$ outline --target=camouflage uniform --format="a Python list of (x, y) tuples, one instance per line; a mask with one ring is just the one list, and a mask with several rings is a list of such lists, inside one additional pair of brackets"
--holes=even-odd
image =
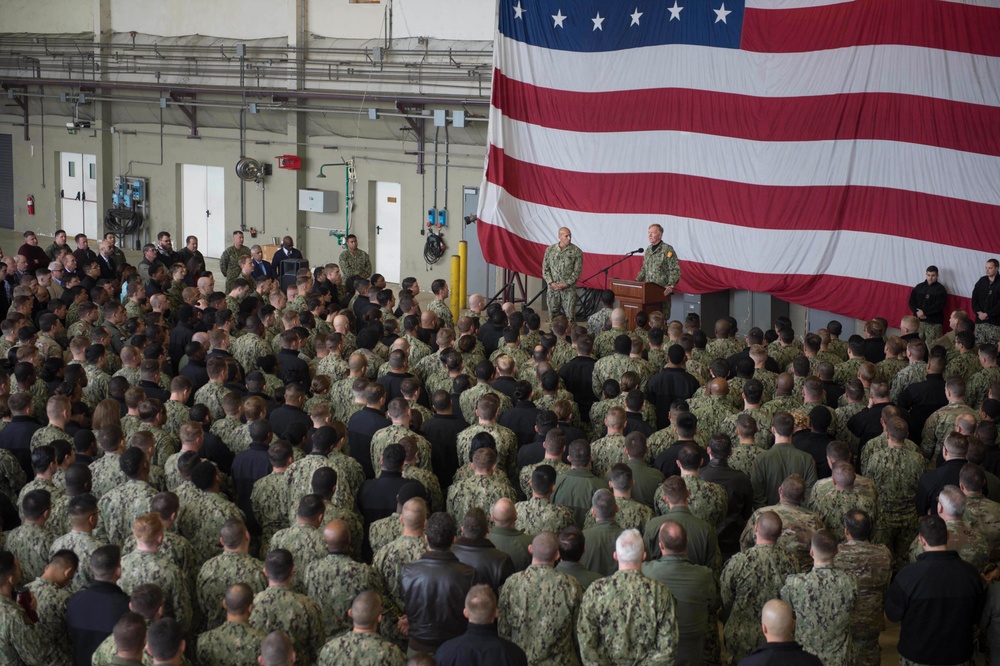
[(612, 347), (611, 351), (600, 358), (594, 365), (592, 375), (592, 388), (595, 396), (601, 396), (604, 381), (611, 379), (620, 382), (622, 376), (625, 372), (634, 371), (643, 379), (648, 379), (645, 369), (639, 361), (627, 355), (616, 353)]
[(249, 555), (237, 552), (225, 552), (207, 561), (201, 568), (197, 576), (195, 589), (198, 606), (204, 619), (206, 629), (213, 629), (226, 622), (226, 613), (222, 605), (222, 601), (228, 588), (234, 584), (241, 583), (248, 585), (255, 594), (265, 589), (268, 584), (263, 572), (263, 562)]
[[(236, 434), (245, 424), (238, 418), (227, 416), (221, 419), (214, 420), (210, 427), (209, 431), (213, 434), (220, 438), (227, 447), (233, 450), (231, 442)], [(242, 452), (243, 448), (239, 451), (233, 451), (236, 453)]]
[(102, 400), (108, 397), (108, 384), (110, 380), (110, 375), (103, 370), (90, 363), (85, 363), (83, 366), (88, 379), (87, 385), (84, 389), (84, 395), (88, 396), (95, 405)]
[(966, 403), (976, 408), (979, 408), (988, 395), (989, 389), (993, 382), (1000, 381), (1000, 366), (992, 366), (981, 369), (970, 377), (967, 383), (965, 397)]
[(253, 514), (262, 530), (261, 541), (261, 552), (268, 552), (270, 540), (276, 532), (289, 526), (288, 515), (290, 503), (288, 498), (289, 488), (287, 477), (287, 472), (272, 471), (272, 473), (257, 480), (254, 484), (251, 495), (251, 503)]
[(344, 279), (356, 275), (365, 278), (369, 278), (372, 273), (372, 265), (368, 254), (360, 249), (356, 249), (353, 253), (350, 249), (346, 249), (341, 252), (338, 262)]
[(334, 500), (338, 506), (347, 507), (353, 504), (354, 498), (364, 480), (364, 474), (358, 462), (338, 450), (334, 450), (326, 457), (314, 454), (307, 455), (291, 464), (285, 472), (288, 486), (287, 511), (293, 513), (302, 497), (312, 492), (312, 477), (315, 471), (323, 467), (330, 467), (337, 472), (337, 484)]
[(887, 446), (875, 448), (870, 443), (865, 448), (865, 454), (872, 448), (872, 454), (864, 467), (878, 490), (878, 509), (872, 541), (886, 545), (894, 555), (894, 570), (899, 571), (907, 561), (908, 548), (917, 531), (918, 523), (915, 500), (917, 484), (925, 469), (925, 460), (921, 454), (911, 449)]
[(129, 414), (127, 414), (121, 417), (121, 425), (126, 441), (136, 432), (143, 428), (137, 416)]
[(960, 378), (967, 381), (977, 372), (982, 369), (981, 365), (978, 358), (978, 354), (974, 351), (958, 354), (954, 359), (950, 359), (947, 364), (944, 373), (945, 380), (956, 378)]
[(30, 443), (30, 447), (32, 452), (40, 446), (47, 445), (56, 440), (65, 440), (72, 444), (74, 438), (67, 434), (63, 429), (49, 423), (34, 433), (31, 438)]
[(318, 651), (324, 634), (322, 617), (320, 608), (313, 600), (286, 587), (272, 586), (255, 595), (250, 620), (250, 625), (266, 633), (278, 630), (286, 631), (292, 639), (295, 651), (303, 663), (311, 664), (316, 662)]
[(368, 537), (372, 552), (377, 552), (384, 546), (402, 536), (402, 527), (400, 514), (395, 512), (389, 516), (375, 521), (370, 525), (369, 530)]
[(0, 493), (8, 498), (12, 504), (18, 499), (19, 493), (24, 486), (26, 481), (24, 471), (13, 454), (6, 450), (0, 448)]
[(154, 451), (151, 462), (151, 465), (164, 466), (169, 457), (179, 451), (179, 442), (178, 438), (160, 428), (147, 423), (142, 423), (139, 429), (147, 431), (153, 436), (154, 442)]
[(449, 488), (447, 502), (447, 511), (458, 521), (463, 520), (468, 510), (475, 507), (483, 509), (488, 514), (493, 504), (501, 498), (516, 500), (516, 492), (505, 479), (495, 475), (489, 476), (475, 475), (469, 478), (455, 483)]
[(421, 557), (427, 549), (425, 539), (421, 536), (400, 536), (389, 543), (376, 550), (373, 559), (373, 566), (381, 576), (384, 582), (386, 593), (385, 604), (387, 609), (391, 609), (390, 615), (401, 613), (405, 607), (402, 590), (399, 577), (402, 566)]
[(173, 400), (169, 400), (164, 403), (167, 416), (163, 429), (175, 437), (179, 436), (179, 429), (182, 424), (190, 420), (190, 409), (185, 405)]
[(404, 666), (406, 659), (403, 653), (398, 647), (377, 634), (357, 633), (351, 631), (329, 641), (322, 649), (319, 656), (319, 666), (336, 666), (340, 664), (350, 664), (354, 666)]
[(471, 425), (460, 432), (457, 437), (456, 448), (459, 464), (463, 465), (470, 461), (471, 444), (474, 436), (481, 432), (487, 432), (494, 436), (497, 446), (497, 469), (505, 471), (508, 479), (516, 479), (518, 470), (517, 463), (517, 452), (519, 447), (517, 436), (509, 429), (495, 423)]
[(719, 427), (719, 431), (730, 436), (734, 449), (738, 442), (737, 425), (738, 417), (743, 414), (751, 416), (757, 424), (758, 430), (754, 437), (754, 445), (762, 450), (768, 449), (773, 443), (773, 436), (770, 431), (772, 416), (760, 408), (750, 408), (741, 410), (735, 414), (731, 414), (725, 418)]
[(306, 571), (311, 564), (324, 558), (327, 554), (327, 549), (321, 531), (308, 525), (295, 524), (290, 527), (276, 533), (272, 539), (270, 545), (271, 550), (283, 548), (292, 553), (295, 560), (295, 573), (293, 579), (292, 589), (297, 592), (305, 593), (306, 587)]
[(99, 499), (112, 490), (123, 484), (128, 480), (125, 474), (121, 471), (119, 463), (120, 454), (105, 452), (103, 456), (92, 462), (90, 468), (92, 475), (92, 487), (91, 492)]
[(887, 358), (876, 364), (877, 378), (881, 381), (891, 384), (895, 377), (908, 363), (905, 359), (891, 358)]
[(689, 406), (691, 413), (697, 417), (699, 431), (709, 436), (718, 432), (722, 431), (722, 425), (726, 419), (737, 412), (732, 406), (727, 403), (725, 398), (718, 396), (707, 396), (703, 399), (689, 399)]
[(568, 507), (551, 503), (547, 498), (532, 498), (525, 501), (516, 503), (515, 508), (517, 515), (516, 528), (532, 536), (536, 535), (544, 531), (548, 531), (558, 534), (562, 529), (575, 525), (575, 518), (572, 510)]
[(184, 576), (176, 566), (165, 557), (157, 553), (136, 550), (122, 557), (122, 575), (117, 585), (129, 595), (138, 586), (149, 583), (158, 585), (164, 593), (164, 615), (172, 617), (179, 623), (184, 633), (190, 631), (192, 624), (192, 606), (189, 590)]
[(239, 273), (239, 261), (241, 257), (250, 256), (250, 250), (248, 246), (244, 245), (238, 249), (234, 246), (230, 246), (225, 249), (219, 261), (220, 273), (225, 276), (227, 281), (226, 288), (226, 293), (230, 292), (232, 289), (229, 283), (230, 281), (229, 276), (232, 271)]
[(774, 511), (782, 520), (782, 532), (776, 545), (793, 557), (798, 571), (804, 572), (812, 569), (812, 559), (809, 553), (813, 533), (827, 528), (821, 518), (816, 514), (801, 507), (790, 504), (779, 504), (759, 509), (753, 513), (740, 537), (741, 550), (745, 551), (754, 545), (753, 529), (760, 514), (765, 511)]
[(237, 361), (242, 366), (246, 373), (254, 372), (259, 370), (258, 358), (269, 355), (272, 351), (263, 338), (252, 332), (247, 332), (232, 341), (230, 352)]
[(796, 614), (795, 638), (807, 651), (820, 657), (824, 664), (846, 664), (852, 652), (852, 643), (850, 631), (851, 615), (859, 596), (858, 582), (852, 574), (828, 565), (815, 567), (811, 572), (789, 576), (781, 592), (781, 598), (791, 605)]
[(521, 468), (518, 479), (520, 487), (525, 497), (530, 498), (532, 493), (530, 483), (533, 472), (539, 466), (545, 464), (552, 466), (558, 474), (571, 468), (560, 459), (556, 460), (544, 459), (540, 462), (531, 464)]
[[(630, 332), (623, 328), (610, 328), (610, 330), (593, 332), (595, 339), (593, 353), (594, 358), (599, 360), (615, 353), (614, 348), (614, 340), (620, 335), (628, 335)], [(594, 394), (600, 395), (599, 391)]]
[[(617, 508), (614, 520), (624, 529), (637, 529), (640, 533), (644, 532), (646, 524), (653, 518), (653, 511), (647, 506), (628, 498), (620, 497), (615, 497)], [(592, 512), (588, 512), (584, 522), (583, 529), (588, 529), (597, 524)]]
[(416, 466), (406, 465), (403, 470), (403, 478), (414, 480), (422, 484), (427, 493), (429, 501), (429, 512), (435, 512), (444, 511), (445, 504), (444, 497), (438, 478), (431, 472)]
[(922, 431), (920, 446), (925, 457), (931, 460), (937, 460), (943, 449), (943, 442), (946, 436), (955, 429), (955, 420), (962, 415), (970, 415), (978, 421), (978, 412), (965, 404), (960, 402), (955, 402), (941, 407), (929, 416)]
[(843, 538), (843, 517), (846, 512), (855, 508), (864, 510), (872, 518), (873, 524), (877, 519), (877, 494), (873, 496), (864, 492), (855, 485), (854, 489), (847, 491), (837, 489), (831, 484), (825, 484), (821, 492), (817, 494), (815, 486), (806, 505), (808, 509), (817, 513), (834, 536), (840, 542)]
[(89, 565), (91, 554), (99, 547), (106, 545), (104, 541), (97, 538), (92, 534), (73, 530), (56, 539), (52, 544), (50, 548), (49, 556), (62, 549), (72, 550), (78, 556), (80, 564), (72, 580), (67, 588), (72, 594), (88, 586), (93, 579), (93, 575)]
[[(690, 494), (688, 502), (691, 513), (700, 518), (713, 527), (717, 527), (725, 516), (728, 508), (728, 496), (724, 487), (718, 484), (706, 481), (697, 476), (691, 475), (681, 475)], [(669, 511), (669, 507), (666, 503), (661, 492), (657, 497), (655, 503), (658, 515), (664, 515)]]
[(50, 666), (52, 662), (45, 658), (45, 643), (48, 639), (43, 634), (39, 625), (30, 623), (25, 613), (16, 600), (3, 594), (0, 598), (0, 643), (3, 647), (3, 663), (13, 666), (23, 664), (30, 666)]
[(261, 642), (267, 636), (264, 632), (243, 622), (227, 622), (198, 636), (196, 652), (198, 663), (203, 666), (252, 666), (257, 663)]
[(59, 587), (53, 583), (42, 578), (38, 578), (26, 586), (36, 599), (39, 621), (36, 628), (46, 639), (42, 642), (44, 661), (49, 664), (71, 664), (72, 649), (65, 621), (66, 607), (70, 597), (69, 589)]
[(479, 398), (488, 393), (495, 395), (500, 401), (500, 406), (497, 413), (497, 417), (512, 407), (512, 403), (509, 397), (492, 388), (489, 384), (477, 384), (466, 391), (462, 393), (459, 400), (463, 417), (466, 422), (472, 424), (478, 423), (478, 419), (476, 413), (476, 409)]
[[(982, 535), (972, 528), (962, 519), (951, 521), (946, 521), (948, 536), (947, 546), (949, 550), (957, 551), (961, 558), (976, 567), (977, 571), (982, 572), (989, 562), (989, 556), (990, 548), (988, 543)], [(909, 553), (909, 563), (915, 562), (918, 556), (925, 551), (919, 542), (919, 538), (915, 538), (911, 545)]]
[(230, 391), (223, 384), (212, 381), (209, 382), (197, 390), (194, 396), (194, 403), (198, 403), (205, 404), (210, 410), (213, 421), (225, 418), (225, 412), (222, 406), (222, 397)]
[[(647, 247), (643, 256), (643, 264), (636, 278), (637, 281), (648, 281), (664, 287), (675, 287), (681, 278), (681, 268), (674, 248), (668, 244), (662, 241), (656, 245)], [(667, 321), (670, 317), (670, 299), (666, 298), (661, 305), (661, 309)]]
[(403, 437), (413, 437), (416, 441), (418, 456), (418, 466), (430, 472), (431, 468), (431, 444), (421, 435), (404, 426), (393, 424), (375, 432), (372, 437), (370, 451), (372, 461), (374, 465), (379, 466), (384, 449), (391, 444), (399, 443)]
[(594, 475), (602, 478), (606, 476), (614, 464), (628, 462), (628, 457), (625, 451), (625, 437), (621, 434), (610, 434), (593, 442), (591, 446), (591, 467)]
[(442, 328), (454, 329), (454, 321), (451, 310), (447, 303), (435, 297), (428, 306), (428, 310), (434, 313), (440, 320)]
[(372, 590), (384, 596), (384, 584), (380, 573), (371, 566), (353, 561), (347, 554), (329, 553), (322, 559), (312, 562), (308, 567), (304, 577), (307, 583), (308, 594), (319, 606), (321, 610), (327, 638), (332, 638), (351, 629), (352, 623), (347, 613), (355, 597), (362, 592)]
[(107, 493), (99, 501), (100, 521), (107, 536), (109, 543), (123, 545), (131, 534), (134, 523), (137, 517), (149, 512), (149, 505), (151, 498), (158, 492), (145, 481), (133, 479)]
[[(679, 440), (676, 428), (676, 424), (672, 424), (664, 428), (653, 433), (647, 440), (647, 452), (646, 461), (651, 464), (656, 458)], [(708, 441), (708, 437), (701, 433), (697, 433), (692, 441), (702, 448), (707, 448)], [(591, 421), (593, 422), (593, 410)]]
[(198, 564), (202, 564), (222, 553), (222, 546), (219, 540), (221, 527), (229, 519), (245, 520), (244, 514), (235, 504), (219, 493), (200, 491), (188, 501), (183, 503), (177, 522), (178, 531), (189, 540), (194, 549)]
[[(516, 368), (522, 369), (528, 366), (533, 362), (531, 356), (527, 353), (518, 345), (503, 343), (489, 356), (489, 361), (495, 365), (500, 356), (506, 355), (510, 357), (514, 360)], [(465, 369), (469, 369), (467, 364)]]
[(41, 576), (47, 564), (51, 545), (55, 536), (44, 526), (29, 523), (25, 523), (4, 535), (4, 548), (14, 554), (21, 563), (23, 571), (22, 582), (26, 584)]
[(986, 498), (980, 493), (967, 492), (967, 506), (963, 517), (966, 523), (985, 538), (990, 547), (990, 562), (1000, 562), (1000, 503)]
[(533, 565), (509, 578), (501, 589), (498, 606), (499, 613), (498, 634), (516, 643), (528, 655), (528, 663), (539, 666), (579, 666), (574, 637), (575, 623), (583, 595), (583, 588), (574, 578), (547, 565)]
[(764, 641), (760, 620), (761, 609), (768, 600), (778, 597), (786, 578), (797, 571), (796, 561), (787, 551), (775, 545), (757, 545), (732, 556), (725, 565), (720, 578), (720, 594), (723, 613), (727, 618), (724, 629), (724, 641), (732, 663), (737, 663)]
[(663, 584), (645, 577), (640, 571), (617, 571), (617, 572), (592, 584), (583, 595), (577, 628), (577, 635), (583, 664), (587, 666), (610, 664), (639, 663), (651, 666), (673, 664), (679, 638), (675, 602), (668, 588)]
[(340, 356), (336, 354), (331, 353), (318, 362), (315, 371), (315, 376), (324, 375), (330, 377), (332, 383), (347, 378), (349, 371), (348, 363)]
[(908, 365), (897, 373), (891, 384), (890, 393), (890, 400), (894, 403), (898, 402), (899, 398), (902, 393), (909, 385), (925, 381), (927, 376), (927, 364), (923, 361), (913, 361)]
[[(159, 555), (166, 559), (175, 565), (181, 573), (189, 590), (193, 589), (198, 572), (198, 568), (193, 549), (189, 541), (183, 537), (168, 530), (164, 534), (164, 539), (158, 551)], [(136, 549), (136, 541), (134, 536), (129, 536), (122, 550), (124, 554)]]
[(745, 346), (744, 342), (735, 338), (730, 338), (717, 338), (709, 339), (706, 348), (707, 354), (716, 358), (726, 359), (742, 351)]
[(884, 615), (884, 597), (887, 592), (892, 572), (892, 556), (886, 546), (852, 539), (840, 545), (839, 551), (834, 560), (834, 567), (854, 574), (858, 582), (859, 596), (851, 618), (851, 632), (853, 639), (854, 654), (849, 663), (865, 666), (879, 666), (881, 662), (879, 643), (879, 634), (885, 628)]

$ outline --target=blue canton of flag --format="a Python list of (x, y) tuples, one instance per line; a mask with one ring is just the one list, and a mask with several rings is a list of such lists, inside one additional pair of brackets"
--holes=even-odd
[(602, 0), (503, 0), (500, 5), (499, 28), (502, 34), (512, 39), (536, 46), (559, 50), (583, 52), (601, 52), (669, 44), (684, 44), (736, 49), (740, 47), (745, 0), (635, 0), (610, 2)]

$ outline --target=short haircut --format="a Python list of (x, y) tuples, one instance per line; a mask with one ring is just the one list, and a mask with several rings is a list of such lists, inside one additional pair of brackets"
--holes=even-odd
[(146, 638), (147, 646), (155, 661), (161, 662), (171, 660), (180, 651), (183, 640), (183, 636), (181, 628), (177, 621), (170, 617), (164, 617), (150, 624)]
[(292, 574), (294, 566), (293, 557), (288, 550), (279, 548), (270, 551), (266, 556), (264, 565), (265, 573), (268, 579), (278, 583), (282, 583), (288, 581)]
[(947, 528), (944, 520), (936, 515), (929, 515), (920, 517), (918, 532), (925, 541), (928, 547), (939, 547), (947, 544), (948, 536)]
[(425, 529), (425, 536), (428, 544), (432, 549), (439, 550), (448, 550), (454, 541), (457, 534), (457, 524), (454, 518), (445, 512), (436, 512), (428, 518)]

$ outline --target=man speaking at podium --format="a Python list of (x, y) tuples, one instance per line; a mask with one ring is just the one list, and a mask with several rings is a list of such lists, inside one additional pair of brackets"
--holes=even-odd
[(661, 304), (661, 310), (669, 322), (671, 307), (670, 297), (681, 277), (681, 271), (678, 259), (673, 247), (666, 243), (662, 242), (663, 228), (658, 224), (652, 224), (648, 228), (649, 247), (645, 250), (642, 267), (635, 280), (650, 282), (664, 287), (663, 294), (664, 300)]

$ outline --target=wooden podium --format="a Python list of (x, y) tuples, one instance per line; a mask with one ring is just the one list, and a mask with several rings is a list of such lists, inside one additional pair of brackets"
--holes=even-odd
[(659, 309), (661, 304), (665, 299), (662, 286), (649, 282), (612, 278), (610, 282), (610, 287), (620, 302), (622, 308), (626, 311), (629, 331), (635, 328), (635, 316), (640, 311), (651, 312)]

